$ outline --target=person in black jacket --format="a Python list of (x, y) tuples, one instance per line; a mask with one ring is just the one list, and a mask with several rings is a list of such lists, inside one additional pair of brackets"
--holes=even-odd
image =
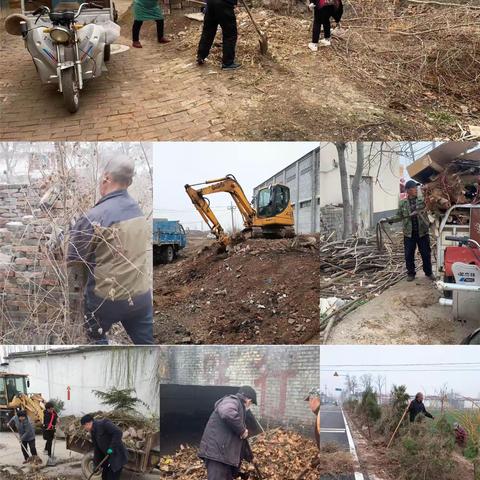
[(248, 447), (247, 440), (249, 434), (246, 424), (246, 413), (252, 404), (257, 404), (257, 398), (255, 390), (249, 386), (242, 386), (236, 395), (228, 395), (217, 401), (214, 409), (205, 428), (201, 441), (198, 456), (204, 460), (207, 470), (208, 480), (232, 480), (238, 476), (242, 460), (253, 461), (253, 455)]
[(85, 415), (81, 420), (81, 424), (86, 431), (90, 433), (94, 449), (94, 454), (93, 463), (96, 468), (108, 454), (108, 458), (102, 466), (102, 480), (119, 480), (123, 467), (128, 461), (128, 453), (126, 448), (122, 441), (122, 431), (108, 419), (95, 419), (90, 415)]
[(420, 392), (416, 394), (415, 399), (411, 402), (408, 410), (411, 424), (414, 422), (418, 414), (422, 414), (429, 418), (434, 419), (434, 417), (428, 412), (426, 410), (425, 406), (423, 402), (424, 398), (423, 394)]
[(203, 65), (209, 53), (216, 35), (218, 24), (222, 28), (223, 48), (222, 69), (231, 70), (238, 69), (241, 65), (235, 62), (235, 53), (237, 38), (237, 25), (235, 11), (237, 0), (207, 0), (207, 6), (205, 14), (202, 33), (198, 47), (197, 56), (197, 61), (198, 65)]
[(46, 442), (45, 447), (45, 451), (49, 457), (53, 456), (52, 455), (52, 449), (53, 441), (55, 436), (56, 426), (58, 418), (58, 415), (55, 410), (54, 406), (51, 402), (47, 402), (45, 406), (44, 416), (43, 423), (43, 437)]

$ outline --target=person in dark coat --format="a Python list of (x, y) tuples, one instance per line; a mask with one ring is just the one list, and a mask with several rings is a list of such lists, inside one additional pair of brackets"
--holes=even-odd
[(200, 444), (198, 456), (204, 460), (207, 470), (208, 480), (232, 480), (239, 475), (242, 460), (253, 461), (253, 456), (249, 448), (247, 439), (249, 434), (246, 424), (246, 413), (252, 404), (257, 404), (257, 398), (255, 390), (249, 386), (242, 386), (236, 395), (228, 395), (217, 401), (214, 409), (205, 428)]
[(51, 402), (47, 402), (45, 406), (44, 416), (43, 423), (43, 437), (46, 442), (45, 447), (45, 451), (49, 457), (53, 456), (52, 455), (52, 449), (53, 441), (55, 436), (56, 426), (58, 418), (58, 415), (55, 410), (54, 406)]
[(422, 414), (426, 417), (433, 419), (435, 418), (427, 411), (423, 402), (424, 398), (423, 394), (420, 392), (416, 394), (416, 395), (414, 400), (410, 403), (408, 410), (411, 424), (413, 423), (418, 415)]
[(37, 457), (37, 453), (35, 441), (35, 432), (34, 428), (27, 415), (24, 411), (20, 411), (15, 416), (11, 418), (7, 425), (11, 427), (13, 423), (17, 430), (20, 441), (22, 453), (24, 457), (24, 464), (28, 463), (31, 459), (28, 451), (29, 448), (31, 456), (35, 460)]
[(312, 412), (316, 416), (315, 427), (315, 438), (318, 448), (320, 449), (320, 388), (313, 388), (307, 395), (304, 400), (309, 402), (309, 406)]
[(90, 433), (94, 449), (94, 454), (93, 463), (96, 468), (108, 454), (108, 458), (102, 466), (102, 480), (116, 480), (120, 479), (123, 467), (128, 461), (128, 452), (122, 440), (122, 431), (108, 419), (95, 419), (90, 415), (85, 415), (81, 420), (81, 424), (86, 431)]
[(202, 32), (197, 52), (197, 65), (203, 65), (208, 56), (217, 32), (218, 24), (221, 27), (223, 39), (222, 43), (223, 47), (222, 69), (229, 70), (238, 69), (241, 65), (235, 61), (235, 52), (237, 40), (237, 24), (235, 10), (237, 4), (237, 0), (207, 0), (207, 7), (205, 13)]

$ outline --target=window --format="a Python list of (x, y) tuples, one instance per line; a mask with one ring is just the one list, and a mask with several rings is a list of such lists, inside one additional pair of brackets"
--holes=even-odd
[(311, 206), (311, 200), (306, 201), (300, 202), (300, 208), (306, 208)]

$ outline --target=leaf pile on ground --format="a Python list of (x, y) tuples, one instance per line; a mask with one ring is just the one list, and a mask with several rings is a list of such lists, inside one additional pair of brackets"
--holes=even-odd
[[(320, 468), (318, 464), (318, 450), (314, 442), (295, 432), (282, 429), (275, 429), (250, 439), (250, 443), (254, 456), (254, 461), (263, 478), (271, 480), (295, 480), (303, 473), (302, 480), (318, 480)], [(161, 479), (204, 480), (206, 472), (203, 462), (197, 455), (197, 449), (191, 446), (182, 446), (174, 455), (162, 457), (160, 463)], [(254, 465), (243, 462), (241, 471), (250, 473), (249, 479), (254, 480), (259, 478)], [(311, 466), (313, 461), (316, 466)]]

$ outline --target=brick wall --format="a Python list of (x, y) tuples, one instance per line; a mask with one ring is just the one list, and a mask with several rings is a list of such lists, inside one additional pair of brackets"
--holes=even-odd
[(47, 319), (51, 320), (62, 316), (64, 300), (59, 283), (59, 277), (54, 270), (60, 268), (54, 253), (50, 252), (46, 246), (51, 229), (51, 218), (61, 212), (60, 205), (54, 205), (47, 211), (40, 208), (39, 204), (42, 192), (34, 185), (12, 184), (0, 186), (0, 335), (4, 343), (22, 343), (22, 328), (28, 328), (28, 342), (45, 343), (54, 332), (47, 332), (44, 326)]
[(343, 232), (343, 207), (340, 207), (332, 205), (327, 205), (327, 206), (320, 208), (320, 232), (329, 234), (332, 232), (336, 232), (336, 239), (341, 239)]
[(278, 425), (300, 429), (304, 428), (311, 429), (313, 416), (304, 400), (305, 396), (311, 388), (319, 386), (319, 358), (320, 352), (317, 346), (176, 346), (174, 347), (161, 347), (164, 352), (164, 365), (162, 373), (162, 384), (198, 385), (211, 386), (240, 386), (246, 384), (255, 387), (258, 397), (258, 406), (253, 411), (266, 426)]

